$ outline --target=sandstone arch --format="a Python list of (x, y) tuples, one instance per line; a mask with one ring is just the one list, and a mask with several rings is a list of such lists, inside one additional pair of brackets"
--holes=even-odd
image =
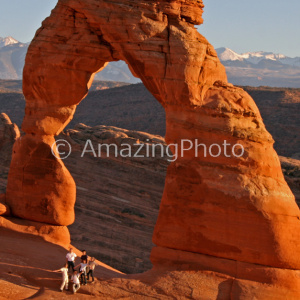
[[(160, 212), (153, 239), (157, 246), (152, 253), (152, 261), (157, 265), (168, 259), (192, 263), (191, 252), (236, 262), (247, 263), (267, 267), (298, 270), (300, 266), (299, 252), (300, 214), (294, 198), (283, 177), (278, 157), (273, 148), (273, 139), (266, 130), (259, 112), (251, 97), (241, 89), (228, 84), (224, 68), (219, 61), (213, 47), (195, 30), (194, 25), (202, 23), (202, 2), (197, 0), (159, 1), (109, 0), (93, 1), (60, 0), (50, 17), (46, 19), (30, 45), (26, 60), (23, 89), (26, 99), (26, 113), (22, 127), (27, 134), (16, 142), (7, 187), (7, 201), (14, 215), (26, 219), (58, 225), (69, 225), (74, 221), (75, 184), (62, 162), (51, 155), (51, 147), (55, 136), (65, 127), (72, 117), (78, 104), (86, 95), (94, 73), (100, 71), (109, 61), (124, 60), (166, 110), (167, 126), (166, 139), (168, 143), (176, 143), (183, 139), (197, 140), (208, 145), (225, 140), (232, 145), (238, 142), (245, 147), (244, 157), (194, 158), (194, 148), (169, 167)], [(264, 269), (261, 282), (280, 284), (291, 274), (287, 271), (280, 277), (275, 269), (268, 271)], [(293, 272), (292, 287), (299, 285), (297, 277)], [(234, 266), (227, 266), (232, 271), (223, 271), (238, 276)]]

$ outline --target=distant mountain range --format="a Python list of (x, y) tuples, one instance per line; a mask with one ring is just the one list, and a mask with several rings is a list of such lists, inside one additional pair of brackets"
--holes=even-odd
[(260, 86), (283, 87), (289, 87), (300, 88), (300, 57), (291, 58), (281, 54), (275, 54), (271, 52), (250, 52), (242, 54), (239, 54), (228, 48), (218, 48), (216, 50), (220, 59), (226, 68), (229, 81), (236, 85)]
[[(243, 54), (239, 54), (228, 48), (220, 48), (216, 49), (217, 52), (219, 57), (222, 62), (231, 61), (237, 61), (257, 65), (263, 61), (273, 62), (275, 66), (279, 63), (286, 65), (297, 67), (300, 67), (300, 57), (292, 58), (286, 56), (282, 54), (275, 54), (271, 52), (262, 52), (264, 51), (256, 52), (248, 52)], [(240, 64), (242, 65), (240, 66), (244, 65), (246, 64)]]
[[(281, 54), (275, 54), (271, 52), (251, 52), (239, 54), (228, 48), (218, 48), (216, 50), (220, 59), (226, 68), (229, 82), (237, 85), (260, 86), (283, 87), (296, 87), (300, 88), (300, 57), (291, 58)], [(0, 38), (0, 79), (21, 79), (25, 57), (29, 43), (25, 44), (17, 41), (13, 37)], [(96, 80), (109, 81), (117, 81), (131, 83), (136, 83), (141, 81), (132, 75), (127, 65), (123, 60), (118, 62), (112, 62), (102, 71), (95, 76)]]

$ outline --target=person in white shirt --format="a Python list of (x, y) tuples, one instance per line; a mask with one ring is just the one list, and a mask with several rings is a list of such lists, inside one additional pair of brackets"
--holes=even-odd
[(77, 274), (79, 273), (75, 270), (71, 278), (71, 280), (73, 283), (73, 293), (75, 294), (80, 288), (80, 283), (79, 278), (80, 274)]
[(86, 272), (87, 274), (86, 270), (87, 266), (87, 261), (85, 260), (83, 260), (80, 264), (75, 267), (76, 270), (78, 266), (79, 267), (80, 267), (79, 269), (81, 281), (81, 284), (82, 282), (84, 286), (85, 285), (87, 284)]
[(93, 257), (92, 257), (88, 264), (89, 272), (88, 270), (87, 276), (87, 280), (89, 280), (89, 279), (90, 274), (92, 278), (92, 282), (94, 282), (94, 271), (96, 266), (97, 266), (99, 265), (95, 262), (95, 258)]
[(68, 290), (68, 285), (69, 281), (68, 274), (68, 264), (66, 263), (63, 268), (53, 271), (54, 272), (62, 272), (62, 283), (60, 287), (60, 291), (63, 292), (63, 289)]
[(74, 252), (72, 248), (71, 247), (69, 253), (67, 253), (66, 258), (66, 260), (68, 264), (68, 269), (69, 271), (71, 267), (73, 272), (74, 272), (75, 260), (77, 256)]

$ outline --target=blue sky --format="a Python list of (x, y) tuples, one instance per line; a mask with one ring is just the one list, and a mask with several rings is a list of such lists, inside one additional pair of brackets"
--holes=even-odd
[[(216, 48), (224, 46), (238, 52), (258, 51), (262, 50), (280, 53), (290, 56), (300, 56), (300, 40), (299, 36), (300, 24), (300, 0), (287, 0), (283, 1), (275, 0), (253, 0), (249, 1), (243, 0), (204, 0), (205, 8), (204, 18), (205, 24), (199, 27), (199, 30)], [(57, 2), (57, 0), (0, 0), (0, 36), (2, 37), (10, 35), (23, 42), (27, 42), (31, 40), (35, 32), (40, 26), (43, 19), (49, 15), (51, 10)]]
[(232, 49), (237, 52), (260, 51), (261, 50), (284, 54), (290, 56), (300, 56), (300, 0), (287, 0), (283, 1), (275, 0), (253, 0), (249, 1), (243, 0), (204, 0), (205, 7), (204, 18), (204, 25), (200, 26), (199, 30), (216, 48), (224, 46)]

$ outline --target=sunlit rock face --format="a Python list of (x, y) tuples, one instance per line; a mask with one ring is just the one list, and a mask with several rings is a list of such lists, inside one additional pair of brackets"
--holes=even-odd
[[(52, 155), (51, 150), (55, 135), (59, 134), (71, 120), (77, 106), (85, 96), (96, 72), (101, 71), (109, 61), (124, 60), (166, 110), (166, 140), (168, 144), (181, 144), (182, 139), (188, 139), (193, 142), (191, 148), (169, 166), (162, 200), (153, 240), (157, 246), (152, 253), (152, 261), (157, 268), (166, 262), (170, 266), (193, 265), (201, 269), (222, 272), (237, 279), (250, 280), (296, 290), (299, 283), (297, 270), (300, 266), (299, 250), (300, 214), (294, 198), (283, 177), (278, 157), (273, 148), (273, 139), (266, 130), (259, 112), (252, 98), (241, 89), (228, 84), (224, 68), (221, 64), (214, 49), (203, 36), (198, 33), (193, 25), (202, 23), (202, 1), (126, 1), (60, 0), (50, 17), (46, 19), (29, 47), (24, 72), (24, 92), (26, 99), (26, 113), (22, 127), (26, 135), (16, 142), (9, 175), (6, 199), (14, 215), (25, 219), (57, 225), (69, 225), (74, 221), (75, 183), (63, 163)], [(234, 152), (234, 144), (245, 149), (240, 157), (223, 152), (216, 156), (206, 155), (203, 149), (196, 156), (197, 142), (209, 146), (213, 144), (223, 145), (225, 141), (229, 144), (230, 154)], [(233, 294), (250, 292), (246, 285), (233, 285)], [(220, 263), (235, 262), (220, 269)], [(259, 272), (256, 265), (262, 266)]]

